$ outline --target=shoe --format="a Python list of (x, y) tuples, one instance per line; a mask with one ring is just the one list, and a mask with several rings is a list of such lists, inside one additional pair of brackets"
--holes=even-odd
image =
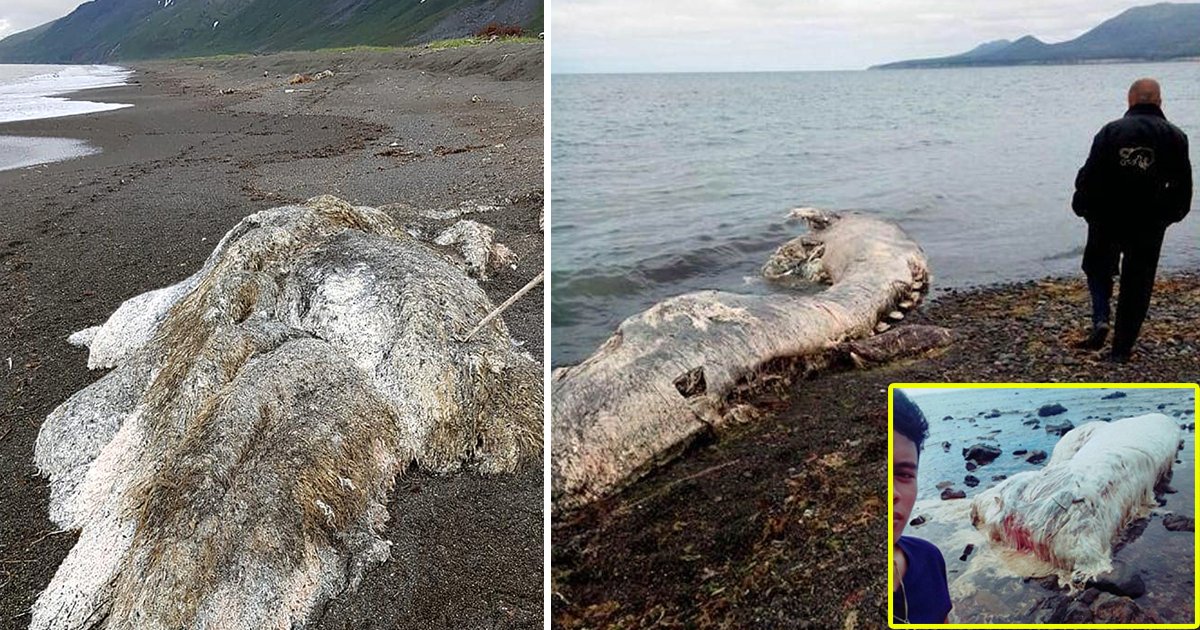
[(1108, 324), (1102, 324), (1094, 327), (1089, 335), (1082, 341), (1078, 343), (1076, 347), (1086, 350), (1100, 350), (1104, 345), (1110, 330)]
[(1115, 350), (1106, 358), (1110, 362), (1120, 364), (1125, 364), (1129, 362), (1131, 358), (1131, 353), (1128, 351), (1119, 351)]

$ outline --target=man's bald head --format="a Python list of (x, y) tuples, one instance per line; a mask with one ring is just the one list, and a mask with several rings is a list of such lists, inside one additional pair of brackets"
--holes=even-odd
[(1128, 93), (1128, 105), (1131, 107), (1138, 104), (1152, 104), (1157, 106), (1161, 106), (1161, 92), (1159, 83), (1155, 80), (1151, 78), (1142, 78), (1135, 81), (1130, 87)]

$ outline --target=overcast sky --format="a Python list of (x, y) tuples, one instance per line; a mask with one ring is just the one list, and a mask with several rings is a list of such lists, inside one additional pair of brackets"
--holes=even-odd
[(831, 0), (550, 0), (553, 72), (632, 72), (862, 69), (874, 64), (905, 59), (958, 54), (986, 41), (1017, 38), (1029, 34), (1050, 43), (1072, 39), (1130, 7), (1151, 4), (1150, 0)]
[(0, 0), (0, 39), (17, 32), (31, 28), (66, 15), (82, 3), (82, 0)]

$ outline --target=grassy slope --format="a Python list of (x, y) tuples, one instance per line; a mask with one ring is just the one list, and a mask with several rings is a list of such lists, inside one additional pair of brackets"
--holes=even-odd
[[(168, 8), (158, 7), (156, 0), (98, 0), (53, 23), (0, 42), (0, 60), (25, 61), (67, 61), (128, 60), (322, 48), (359, 45), (396, 46), (423, 42), (422, 35), (460, 9), (483, 3), (479, 0), (348, 0), (337, 2), (322, 0), (178, 0)], [(542, 11), (541, 7), (526, 26), (541, 29)], [(63, 41), (81, 43), (64, 47)]]

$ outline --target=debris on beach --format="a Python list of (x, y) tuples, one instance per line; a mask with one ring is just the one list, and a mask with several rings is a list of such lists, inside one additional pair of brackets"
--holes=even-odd
[(971, 503), (971, 522), (992, 541), (1032, 555), (1056, 568), (1060, 582), (1077, 585), (1113, 569), (1111, 557), (1114, 537), (1135, 519), (1145, 516), (1155, 506), (1154, 487), (1169, 474), (1179, 445), (1179, 430), (1167, 416), (1154, 413), (1106, 423), (1092, 422), (1070, 431), (1055, 445), (1049, 462), (1041, 470), (1018, 473), (976, 496)]
[(556, 371), (552, 379), (552, 415), (555, 435), (552, 447), (552, 500), (556, 509), (571, 509), (615, 492), (674, 456), (694, 440), (726, 424), (726, 397), (773, 361), (790, 361), (793, 373), (807, 373), (828, 365), (834, 357), (829, 353), (841, 340), (868, 337), (884, 315), (929, 283), (926, 257), (918, 245), (893, 223), (858, 215), (838, 216), (803, 207), (790, 216), (805, 220), (813, 230), (782, 245), (762, 269), (767, 278), (827, 279), (832, 285), (817, 295), (788, 294), (750, 295), (705, 290), (673, 297), (625, 320), (607, 342), (581, 364)]
[(60, 405), (46, 419), (37, 438), (35, 464), (50, 480), (50, 517), (60, 528), (79, 531), (78, 541), (32, 608), (32, 630), (90, 628), (98, 618), (110, 628), (281, 628), (305, 626), (333, 597), (356, 588), (365, 571), (390, 557), (389, 543), (380, 538), (394, 479), (411, 466), (434, 472), (506, 473), (540, 460), (542, 427), (542, 367), (516, 348), (500, 320), (462, 339), (494, 306), (462, 266), (432, 246), (409, 236), (384, 212), (321, 196), (302, 204), (250, 214), (227, 233), (198, 272), (179, 284), (129, 299), (103, 325), (72, 335), (72, 341), (89, 347), (89, 366), (116, 368)]
[(463, 219), (444, 230), (433, 241), (438, 245), (456, 248), (466, 262), (468, 272), (475, 277), (485, 281), (495, 271), (515, 264), (517, 258), (508, 247), (495, 241), (495, 231), (492, 227), (470, 220)]
[(294, 85), (308, 83), (320, 80), (334, 76), (334, 72), (328, 69), (311, 75), (302, 73), (293, 74), (288, 80), (288, 85)]

